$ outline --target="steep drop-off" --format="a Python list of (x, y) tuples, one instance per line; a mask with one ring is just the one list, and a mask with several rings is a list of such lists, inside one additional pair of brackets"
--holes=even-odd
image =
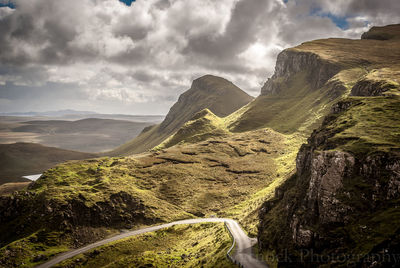
[[(297, 173), (275, 190), (275, 198), (266, 202), (260, 212), (259, 245), (266, 255), (275, 254), (278, 258), (278, 265), (284, 267), (317, 267), (323, 265), (335, 266), (394, 267), (400, 248), (400, 120), (400, 106), (399, 87), (400, 69), (398, 63), (400, 59), (400, 43), (398, 38), (379, 38), (389, 31), (385, 28), (374, 28), (368, 33), (363, 35), (363, 40), (330, 39), (311, 42), (300, 46), (346, 66), (358, 66), (365, 70), (365, 74), (354, 83), (349, 92), (351, 96), (340, 101), (331, 107), (321, 126), (313, 132), (307, 143), (301, 147), (296, 160)], [(391, 35), (400, 36), (400, 26), (389, 26)]]
[[(362, 87), (364, 91), (370, 91), (364, 84), (368, 84), (375, 88), (375, 84), (380, 84), (379, 88), (375, 89), (376, 96), (383, 92), (387, 94), (398, 94), (400, 74), (398, 39), (394, 38), (385, 41), (370, 39), (352, 40), (346, 39), (331, 38), (306, 42), (296, 47), (284, 50), (278, 56), (274, 75), (266, 82), (261, 91), (261, 96), (241, 110), (235, 113), (229, 127), (230, 131), (247, 131), (255, 128), (270, 127), (277, 131), (284, 133), (293, 133), (299, 131), (307, 130), (307, 136), (314, 128), (318, 127), (323, 117), (337, 100), (350, 94), (355, 95), (369, 94), (369, 92), (362, 93), (358, 88)], [(389, 26), (391, 36), (399, 33), (399, 25)], [(385, 33), (389, 31), (385, 28), (372, 28), (371, 32), (376, 32), (380, 29)]]

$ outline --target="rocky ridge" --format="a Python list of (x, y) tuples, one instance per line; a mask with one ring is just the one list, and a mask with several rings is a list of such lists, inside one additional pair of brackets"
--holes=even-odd
[(306, 79), (309, 83), (310, 89), (316, 89), (321, 87), (336, 74), (340, 71), (341, 67), (337, 64), (328, 61), (321, 58), (318, 54), (309, 52), (303, 52), (287, 49), (280, 53), (277, 58), (274, 75), (270, 78), (267, 81), (261, 89), (261, 95), (275, 95), (280, 92), (280, 88), (296, 74), (305, 71), (307, 75)]

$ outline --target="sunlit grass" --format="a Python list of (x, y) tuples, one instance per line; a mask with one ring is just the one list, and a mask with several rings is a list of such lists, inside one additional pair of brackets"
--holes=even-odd
[(180, 225), (150, 233), (148, 233), (118, 241), (102, 246), (85, 254), (81, 254), (56, 266), (57, 267), (102, 267), (106, 266), (117, 267), (221, 267), (236, 267), (227, 259), (226, 254), (232, 242), (224, 224), (204, 223), (205, 224), (184, 225)]

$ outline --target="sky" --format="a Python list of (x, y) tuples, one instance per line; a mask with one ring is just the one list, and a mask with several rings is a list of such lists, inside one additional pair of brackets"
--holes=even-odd
[(399, 23), (400, 6), (396, 0), (201, 0), (11, 0), (0, 0), (0, 112), (21, 112), (69, 109), (94, 111), (104, 113), (147, 114), (166, 114), (179, 95), (190, 88), (192, 80), (206, 74), (219, 75), (231, 81), (251, 95), (258, 96), (265, 81), (273, 74), (277, 54), (284, 49), (309, 40), (332, 37), (357, 38), (371, 27)]

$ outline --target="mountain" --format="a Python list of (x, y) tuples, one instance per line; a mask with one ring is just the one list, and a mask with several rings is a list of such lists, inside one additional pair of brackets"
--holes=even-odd
[(193, 81), (191, 88), (182, 94), (177, 101), (171, 108), (169, 112), (161, 124), (153, 126), (152, 128), (147, 128), (136, 138), (111, 152), (110, 155), (125, 155), (144, 152), (158, 145), (171, 135), (175, 133), (182, 125), (191, 119), (194, 115), (202, 110), (207, 108), (216, 115), (220, 117), (224, 117), (232, 113), (253, 100), (253, 98), (232, 83), (225, 79), (220, 77), (210, 75), (206, 75)]
[[(278, 260), (282, 267), (299, 267), (309, 265), (343, 266), (364, 264), (369, 267), (393, 267), (394, 260), (383, 256), (394, 256), (400, 251), (400, 174), (400, 85), (400, 24), (384, 27), (374, 27), (362, 36), (363, 40), (331, 39), (308, 42), (290, 50), (291, 56), (284, 60), (289, 64), (295, 63), (296, 55), (313, 55), (338, 66), (343, 70), (335, 75), (351, 77), (354, 82), (348, 85), (347, 95), (331, 107), (321, 126), (316, 129), (309, 138), (307, 143), (301, 147), (296, 159), (296, 173), (281, 186), (276, 189), (275, 197), (265, 203), (260, 211), (259, 244), (265, 252), (272, 251), (279, 255), (285, 253), (287, 258)], [(278, 63), (275, 79), (294, 76), (289, 73), (291, 68), (280, 68)], [(270, 82), (263, 92), (280, 91), (279, 87)], [(326, 75), (323, 65), (315, 65), (320, 67), (314, 74)], [(315, 75), (313, 78), (315, 83), (325, 80)], [(304, 252), (313, 252), (305, 257)]]
[(0, 144), (0, 184), (11, 182), (21, 182), (27, 180), (20, 177), (27, 175), (39, 174), (59, 163), (69, 160), (78, 160), (96, 157), (94, 154), (84, 153), (60, 149), (52, 147), (47, 147), (39, 144), (29, 143), (17, 143), (13, 144)]
[(74, 115), (65, 115), (61, 117), (48, 118), (49, 120), (51, 119), (64, 120), (79, 120), (91, 118), (104, 119), (109, 119), (118, 120), (129, 121), (139, 123), (148, 123), (157, 124), (161, 122), (165, 117), (164, 115), (137, 115), (115, 114), (96, 114), (91, 116), (90, 114), (78, 114)]
[(159, 127), (161, 131), (173, 132), (187, 121), (198, 112), (207, 108), (216, 115), (220, 117), (224, 117), (232, 113), (253, 100), (254, 99), (232, 83), (223, 78), (209, 75), (207, 75), (193, 81), (191, 88), (180, 96), (177, 102), (172, 107), (164, 120)]
[(18, 117), (15, 119), (25, 118), (31, 118), (31, 120), (78, 120), (91, 118), (106, 119), (123, 120), (137, 122), (146, 122), (159, 123), (163, 120), (165, 116), (161, 115), (141, 115), (119, 114), (102, 114), (94, 112), (88, 111), (79, 111), (68, 109), (66, 110), (51, 111), (41, 112), (20, 112), (0, 113), (0, 120), (3, 118), (7, 118)]
[(0, 115), (5, 116), (36, 116), (53, 117), (57, 117), (71, 115), (93, 115), (97, 114), (96, 112), (86, 111), (79, 111), (68, 109), (64, 110), (51, 111), (39, 112), (14, 112), (4, 113), (0, 113)]
[[(45, 172), (41, 178), (26, 189), (9, 196), (0, 196), (0, 266), (17, 266), (27, 262), (29, 266), (37, 265), (53, 255), (118, 232), (118, 230), (186, 218), (213, 216), (235, 218), (248, 233), (258, 238), (258, 252), (266, 260), (277, 260), (269, 265), (283, 267), (354, 266), (395, 267), (396, 263), (385, 261), (383, 254), (387, 253), (394, 257), (399, 252), (400, 164), (399, 111), (400, 51), (400, 25), (373, 28), (359, 40), (340, 39), (336, 38), (311, 41), (283, 51), (278, 56), (274, 75), (266, 81), (259, 97), (248, 103), (225, 112), (212, 105), (216, 99), (226, 100), (234, 86), (225, 80), (207, 76), (193, 82), (192, 88), (181, 97), (161, 124), (145, 128), (135, 140), (113, 153), (128, 154), (154, 148), (150, 152), (124, 157), (108, 157), (63, 163)], [(155, 246), (146, 249), (150, 257), (145, 265), (169, 266)], [(84, 255), (95, 265), (101, 266), (105, 251), (99, 250), (98, 255)], [(117, 242), (117, 247), (109, 261), (119, 259), (127, 249)], [(219, 90), (221, 84), (227, 86), (226, 96), (207, 98)], [(186, 238), (189, 245), (197, 245), (209, 237)], [(165, 237), (165, 231), (153, 234), (155, 238)], [(129, 245), (140, 247), (140, 240)], [(125, 259), (128, 266), (136, 261)]]

